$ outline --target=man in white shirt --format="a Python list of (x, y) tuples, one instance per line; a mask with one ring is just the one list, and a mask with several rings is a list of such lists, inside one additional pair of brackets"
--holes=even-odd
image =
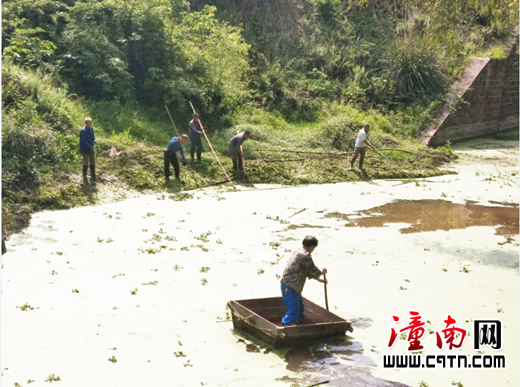
[(350, 170), (354, 170), (353, 166), (356, 159), (358, 155), (360, 156), (359, 163), (359, 169), (364, 172), (363, 165), (366, 150), (366, 146), (375, 151), (375, 148), (369, 143), (367, 139), (367, 135), (370, 129), (370, 124), (365, 124), (363, 128), (359, 132), (355, 144), (355, 150), (351, 160), (350, 166)]

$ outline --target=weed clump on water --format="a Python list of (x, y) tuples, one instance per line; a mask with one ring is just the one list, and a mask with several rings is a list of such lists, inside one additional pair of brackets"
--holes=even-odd
[(193, 199), (194, 196), (192, 194), (186, 193), (178, 193), (180, 194), (170, 195), (169, 194), (169, 199), (175, 201), (185, 201), (191, 199)]
[(113, 363), (116, 363), (117, 362), (117, 358), (116, 360), (115, 356), (112, 356), (107, 360)]
[(16, 308), (18, 308), (22, 311), (34, 310), (34, 308), (32, 307), (27, 303), (21, 306), (17, 306)]
[(203, 246), (205, 245), (199, 244), (197, 245), (191, 245), (191, 247), (196, 247), (200, 248), (203, 252), (207, 252), (210, 250), (207, 248)]
[(209, 242), (208, 236), (212, 234), (211, 231), (207, 231), (207, 232), (201, 234), (200, 236), (194, 237), (194, 239), (201, 240), (203, 242)]
[(141, 253), (155, 254), (160, 252), (161, 251), (160, 247), (159, 249), (150, 248), (144, 249), (140, 248), (137, 250)]
[(61, 381), (61, 380), (60, 376), (53, 374), (49, 374), (49, 375), (45, 381), (46, 382), (48, 382)]
[(270, 242), (269, 245), (271, 248), (276, 250), (282, 245), (278, 242)]

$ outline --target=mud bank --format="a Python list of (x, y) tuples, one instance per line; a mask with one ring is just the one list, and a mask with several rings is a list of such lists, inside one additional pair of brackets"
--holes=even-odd
[[(184, 196), (153, 195), (107, 205), (35, 214), (29, 229), (12, 237), (7, 254), (2, 257), (2, 380), (5, 385), (43, 385), (51, 373), (64, 386), (307, 386), (324, 380), (335, 386), (420, 386), (451, 386), (453, 382), (467, 386), (515, 385), (519, 380), (518, 211), (518, 142), (483, 139), (455, 145), (460, 160), (452, 166), (459, 174), (412, 181), (374, 181), (289, 188), (265, 186), (234, 192), (218, 189), (194, 192)], [(344, 338), (286, 350), (272, 350), (233, 331), (225, 305), (228, 300), (279, 296), (279, 279), (289, 254), (307, 233), (316, 235), (320, 243), (313, 256), (318, 266), (329, 268), (328, 302), (333, 312), (354, 322), (354, 332)], [(472, 335), (474, 318), (500, 319), (503, 325), (501, 354), (508, 356), (506, 370), (423, 369), (383, 369), (382, 353), (405, 354), (408, 342), (399, 339), (391, 351), (387, 347), (391, 328), (406, 327), (410, 310), (419, 310), (427, 329), (423, 340), (424, 354), (452, 354), (435, 346), (435, 332), (444, 329), (448, 313)], [(324, 306), (323, 284), (309, 280), (303, 295)], [(471, 336), (456, 354), (474, 354)], [(400, 327), (392, 321), (393, 314), (401, 317)], [(487, 347), (484, 354), (496, 353)]]

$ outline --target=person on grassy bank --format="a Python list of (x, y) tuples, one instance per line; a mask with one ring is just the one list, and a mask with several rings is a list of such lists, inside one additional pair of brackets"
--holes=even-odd
[(228, 149), (233, 163), (233, 168), (235, 171), (239, 169), (244, 170), (243, 161), (243, 155), (241, 147), (242, 143), (247, 139), (250, 138), (251, 133), (248, 130), (243, 132), (239, 133), (232, 138), (229, 143)]
[(196, 113), (194, 113), (192, 119), (189, 123), (189, 133), (190, 143), (191, 159), (195, 162), (194, 158), (195, 150), (197, 151), (197, 162), (201, 162), (201, 155), (203, 150), (202, 145), (201, 135), (203, 134), (200, 124), (199, 119), (199, 115)]
[(375, 151), (375, 148), (367, 141), (367, 136), (370, 130), (370, 124), (365, 124), (363, 128), (359, 132), (355, 144), (355, 150), (350, 163), (350, 170), (354, 170), (353, 166), (356, 159), (359, 154), (359, 170), (364, 171), (363, 167), (363, 163), (366, 151), (366, 146)]
[(164, 172), (166, 181), (169, 181), (170, 173), (170, 163), (173, 165), (176, 179), (180, 179), (180, 172), (179, 163), (176, 154), (179, 150), (183, 161), (186, 160), (186, 157), (183, 150), (182, 145), (188, 140), (188, 136), (185, 134), (183, 134), (179, 137), (173, 137), (164, 151)]
[(87, 172), (90, 165), (91, 179), (96, 180), (95, 171), (95, 158), (94, 145), (96, 142), (96, 138), (94, 134), (94, 129), (92, 126), (92, 119), (88, 116), (85, 120), (85, 124), (80, 130), (79, 137), (80, 135), (79, 147), (79, 151), (82, 156), (83, 166), (83, 180), (86, 181), (87, 179)]
[(282, 325), (298, 325), (304, 322), (305, 317), (303, 300), (301, 295), (306, 279), (315, 279), (325, 284), (327, 281), (318, 277), (328, 274), (326, 267), (321, 270), (316, 267), (312, 259), (311, 254), (318, 245), (318, 240), (313, 236), (306, 236), (302, 243), (304, 245), (293, 252), (285, 269), (281, 281), (281, 290), (284, 301), (287, 308), (287, 312), (282, 320)]

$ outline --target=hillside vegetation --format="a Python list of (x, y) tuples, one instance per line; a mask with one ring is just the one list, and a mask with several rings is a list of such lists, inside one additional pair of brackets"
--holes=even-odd
[[(518, 1), (506, 2), (491, 0), (380, 1), (294, 0), (249, 1), (113, 0), (96, 1), (12, 0), (3, 2), (2, 44), (3, 48), (2, 85), (2, 214), (4, 238), (27, 223), (33, 211), (48, 208), (66, 208), (145, 191), (176, 192), (222, 181), (224, 176), (209, 152), (204, 154), (205, 162), (182, 171), (183, 181), (165, 185), (162, 175), (162, 150), (174, 133), (164, 108), (167, 103), (179, 130), (185, 133), (191, 114), (189, 100), (194, 104), (226, 169), (231, 169), (226, 153), (228, 139), (239, 130), (252, 130), (254, 139), (245, 143), (248, 173), (234, 177), (241, 184), (264, 183), (301, 184), (349, 181), (374, 178), (431, 176), (442, 173), (435, 167), (448, 159), (449, 145), (440, 152), (426, 149), (414, 139), (430, 122), (437, 106), (449, 99), (449, 85), (472, 55), (505, 56), (518, 21)], [(352, 150), (356, 131), (366, 122), (372, 124), (371, 142), (379, 148), (399, 148), (412, 153), (384, 151), (385, 155), (370, 154), (368, 176), (347, 171), (348, 157), (338, 155)], [(93, 116), (98, 142), (96, 146), (99, 181), (95, 186), (81, 183), (78, 132), (85, 116)], [(283, 149), (314, 153), (289, 153)]]

